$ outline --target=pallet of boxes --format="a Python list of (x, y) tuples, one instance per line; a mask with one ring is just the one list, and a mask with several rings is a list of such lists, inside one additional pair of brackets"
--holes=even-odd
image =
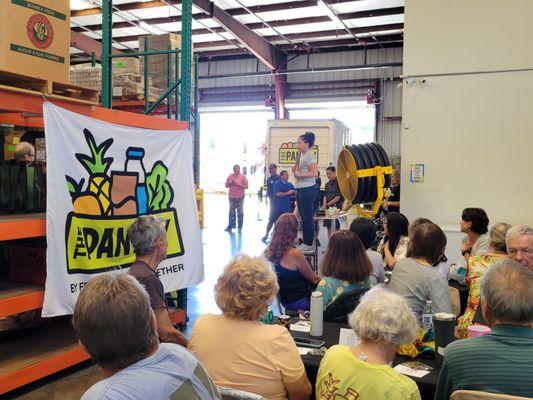
[[(122, 58), (112, 58), (112, 65), (113, 98), (116, 100), (144, 100), (144, 77), (141, 72), (140, 61), (138, 58), (128, 57)], [(102, 73), (102, 69), (100, 65), (84, 64), (81, 64), (70, 67), (70, 79), (73, 84), (92, 88), (99, 91), (101, 90)], [(158, 99), (165, 90), (158, 88), (150, 84), (149, 91), (149, 97), (150, 103)]]
[(87, 102), (96, 103), (99, 95), (93, 90), (86, 88), (73, 86), (69, 83), (70, 45), (70, 2), (66, 0), (35, 0), (31, 1), (5, 0), (0, 2), (0, 84), (4, 89), (15, 88), (37, 92), (47, 95), (74, 98)]
[[(139, 36), (139, 45), (140, 51), (172, 50), (181, 49), (181, 35), (170, 33), (159, 35), (149, 35)], [(154, 55), (148, 57), (148, 69), (150, 77), (150, 84), (157, 88), (166, 89), (169, 87), (169, 56), (165, 55)], [(194, 99), (194, 66), (192, 48), (191, 49), (191, 64), (190, 68), (191, 74), (191, 99)], [(175, 82), (176, 58), (174, 54), (171, 54), (170, 59), (171, 82)], [(179, 63), (178, 68), (178, 75), (177, 80), (181, 79), (182, 74), (181, 67), (181, 53), (178, 58)], [(141, 72), (144, 73), (144, 64), (141, 64)]]

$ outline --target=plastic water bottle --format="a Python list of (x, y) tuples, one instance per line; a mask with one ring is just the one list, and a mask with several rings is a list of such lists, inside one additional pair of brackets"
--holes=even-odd
[(310, 309), (310, 323), (311, 321), (310, 334), (312, 336), (323, 336), (323, 293), (316, 291), (311, 294)]
[(426, 331), (433, 328), (433, 311), (434, 313), (433, 305), (432, 301), (428, 300), (427, 299), (422, 315), (422, 325)]

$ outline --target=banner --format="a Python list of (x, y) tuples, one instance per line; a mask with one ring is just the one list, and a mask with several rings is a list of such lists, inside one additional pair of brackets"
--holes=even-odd
[(128, 228), (139, 215), (147, 214), (165, 218), (168, 246), (168, 258), (159, 265), (157, 272), (166, 292), (199, 284), (204, 278), (201, 236), (198, 220), (193, 178), (192, 139), (190, 132), (152, 130), (112, 124), (74, 113), (46, 102), (43, 107), (46, 137), (47, 178), (47, 274), (43, 312), (43, 317), (71, 314), (79, 293), (90, 279), (100, 273), (125, 273), (136, 257), (127, 235)]

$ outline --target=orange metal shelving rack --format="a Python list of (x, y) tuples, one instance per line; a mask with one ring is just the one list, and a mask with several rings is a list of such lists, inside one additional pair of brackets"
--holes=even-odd
[[(87, 360), (90, 358), (78, 344), (72, 328), (68, 322), (46, 324), (37, 329), (34, 334), (0, 343), (0, 395)], [(108, 122), (137, 127), (162, 130), (187, 130), (189, 125), (185, 122), (177, 121), (99, 107), (87, 101), (50, 95), (45, 99), (40, 92), (8, 87), (0, 85), (0, 123), (32, 127), (43, 127), (42, 108), (43, 102), (47, 100), (69, 110)], [(39, 286), (7, 283), (0, 287), (0, 318), (31, 310), (41, 309), (44, 297), (44, 288)], [(0, 216), (0, 241), (46, 236), (46, 218), (44, 213), (18, 215)], [(187, 311), (180, 309), (171, 313), (171, 320), (176, 324), (185, 322)]]

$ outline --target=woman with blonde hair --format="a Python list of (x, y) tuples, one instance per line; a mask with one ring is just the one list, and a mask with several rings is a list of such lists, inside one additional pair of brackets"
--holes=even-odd
[(465, 311), (463, 315), (458, 318), (457, 331), (457, 336), (465, 339), (468, 335), (468, 327), (473, 324), (474, 315), (479, 304), (480, 294), (480, 283), (483, 276), (496, 262), (507, 257), (506, 236), (511, 225), (504, 223), (497, 223), (490, 229), (489, 236), (489, 249), (487, 253), (483, 255), (470, 257), (467, 264), (466, 279), (469, 289), (469, 294)]
[(199, 317), (194, 326), (189, 343), (189, 349), (199, 358), (211, 377), (217, 385), (243, 390), (260, 395), (270, 400), (299, 400), (308, 399), (312, 390), (297, 348), (288, 330), (280, 325), (266, 325), (259, 321), (277, 294), (278, 286), (276, 275), (262, 259), (239, 255), (226, 266), (215, 287), (216, 303), (222, 311), (222, 315), (206, 314)]
[(272, 238), (264, 254), (267, 260), (273, 264), (277, 276), (280, 289), (280, 300), (282, 305), (287, 309), (296, 311), (301, 310), (309, 310), (310, 306), (310, 294), (320, 280), (319, 276), (313, 272), (306, 258), (300, 250), (294, 246), (298, 232), (298, 222), (295, 216), (289, 213), (285, 213), (280, 216), (275, 224)]
[(409, 378), (400, 374), (390, 367), (399, 346), (403, 344), (412, 343), (415, 338), (418, 324), (405, 299), (401, 296), (380, 287), (376, 287), (365, 294), (356, 308), (349, 316), (349, 324), (360, 339), (360, 344), (353, 346), (336, 345), (328, 349), (320, 364), (316, 382), (316, 400), (338, 399), (409, 400), (420, 400), (420, 394), (415, 382)]

